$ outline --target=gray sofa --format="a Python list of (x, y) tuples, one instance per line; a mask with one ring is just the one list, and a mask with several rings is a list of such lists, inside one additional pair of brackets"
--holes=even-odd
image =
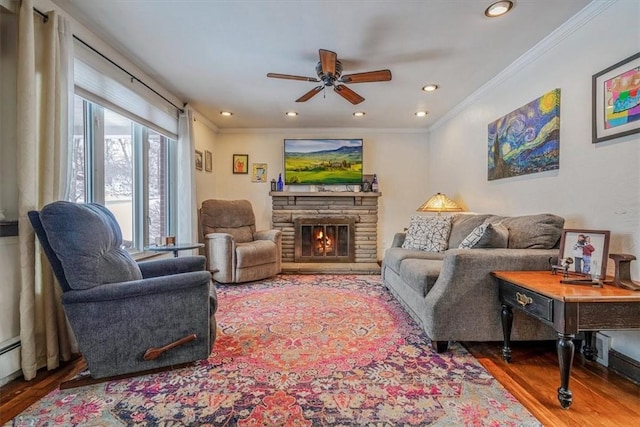
[[(419, 323), (432, 341), (433, 347), (439, 352), (446, 351), (449, 341), (499, 341), (503, 339), (497, 283), (490, 273), (497, 270), (549, 270), (551, 258), (557, 258), (559, 242), (565, 219), (555, 215), (545, 214), (511, 217), (503, 217), (486, 214), (460, 214), (453, 216), (446, 249), (440, 253), (402, 247), (407, 233), (396, 233), (391, 247), (385, 251), (381, 272), (384, 284), (404, 307), (409, 314)], [(512, 340), (532, 340), (553, 339), (557, 337), (553, 329), (514, 310)], [(475, 247), (460, 249), (460, 244), (482, 224), (494, 224), (495, 228), (504, 230), (504, 239), (482, 239)]]

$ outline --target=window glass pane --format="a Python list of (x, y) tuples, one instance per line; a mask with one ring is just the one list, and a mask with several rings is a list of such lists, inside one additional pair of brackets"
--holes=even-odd
[(123, 247), (132, 248), (134, 232), (134, 176), (133, 171), (134, 163), (133, 154), (132, 121), (105, 108), (104, 114), (104, 202), (106, 207), (115, 215), (123, 234)]
[(169, 235), (167, 220), (167, 200), (168, 170), (167, 165), (168, 139), (149, 129), (148, 134), (149, 149), (148, 154), (148, 183), (149, 211), (148, 215), (149, 221), (149, 241), (145, 244), (151, 244), (155, 242), (155, 238)]
[(86, 195), (85, 154), (85, 127), (84, 100), (76, 95), (74, 106), (74, 124), (73, 133), (72, 162), (70, 174), (70, 182), (69, 201), (81, 203), (87, 201)]

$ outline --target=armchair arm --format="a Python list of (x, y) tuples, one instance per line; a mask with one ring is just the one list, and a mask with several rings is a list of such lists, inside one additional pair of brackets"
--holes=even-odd
[(198, 271), (131, 281), (106, 284), (85, 290), (74, 290), (63, 293), (62, 298), (63, 303), (68, 304), (107, 301), (131, 299), (137, 297), (166, 293), (175, 293), (180, 290), (205, 286), (209, 287), (211, 280), (211, 274), (207, 271)]
[(233, 278), (236, 262), (236, 242), (232, 235), (227, 233), (210, 233), (204, 236), (204, 240), (207, 262), (207, 270), (213, 272), (214, 279), (223, 283), (228, 283), (233, 282)]
[(148, 278), (197, 271), (204, 271), (205, 269), (206, 258), (203, 256), (184, 256), (186, 257), (172, 258), (168, 258), (150, 261), (142, 261), (138, 263), (140, 269), (142, 274), (143, 278)]
[(401, 247), (406, 237), (406, 233), (404, 232), (398, 232), (400, 233), (395, 233), (391, 246), (392, 247)]
[(281, 230), (260, 230), (255, 232), (254, 231), (253, 236), (254, 240), (270, 240), (276, 242), (278, 238), (281, 234)]

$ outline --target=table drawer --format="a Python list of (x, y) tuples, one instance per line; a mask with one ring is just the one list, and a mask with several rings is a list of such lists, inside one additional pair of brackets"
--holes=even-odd
[(501, 281), (500, 288), (501, 301), (513, 307), (518, 308), (538, 318), (553, 322), (553, 299), (531, 291), (512, 284)]

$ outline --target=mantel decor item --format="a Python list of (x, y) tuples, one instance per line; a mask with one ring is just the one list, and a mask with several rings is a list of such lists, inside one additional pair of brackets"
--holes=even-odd
[(593, 143), (596, 143), (640, 132), (640, 52), (639, 52), (592, 76), (592, 111)]
[(212, 172), (212, 152), (207, 150), (205, 150), (205, 163), (204, 161), (205, 167), (205, 171), (210, 172)]
[(444, 194), (438, 192), (432, 196), (417, 209), (418, 212), (436, 212), (439, 216), (443, 212), (453, 212), (462, 211), (462, 208)]
[(252, 182), (267, 182), (267, 164), (265, 163), (253, 163), (252, 166)]
[(560, 89), (555, 89), (496, 120), (488, 125), (488, 181), (559, 169), (560, 117)]
[(195, 151), (195, 168), (198, 170), (202, 170), (203, 168), (203, 155), (202, 151), (196, 150)]
[(233, 164), (232, 166), (233, 174), (248, 174), (248, 154), (233, 154)]
[(579, 275), (586, 276), (596, 279), (603, 279), (606, 275), (606, 270), (610, 235), (610, 231), (603, 230), (564, 229), (562, 233), (560, 244), (560, 256), (562, 261), (571, 258), (573, 262), (569, 264), (568, 272)]

